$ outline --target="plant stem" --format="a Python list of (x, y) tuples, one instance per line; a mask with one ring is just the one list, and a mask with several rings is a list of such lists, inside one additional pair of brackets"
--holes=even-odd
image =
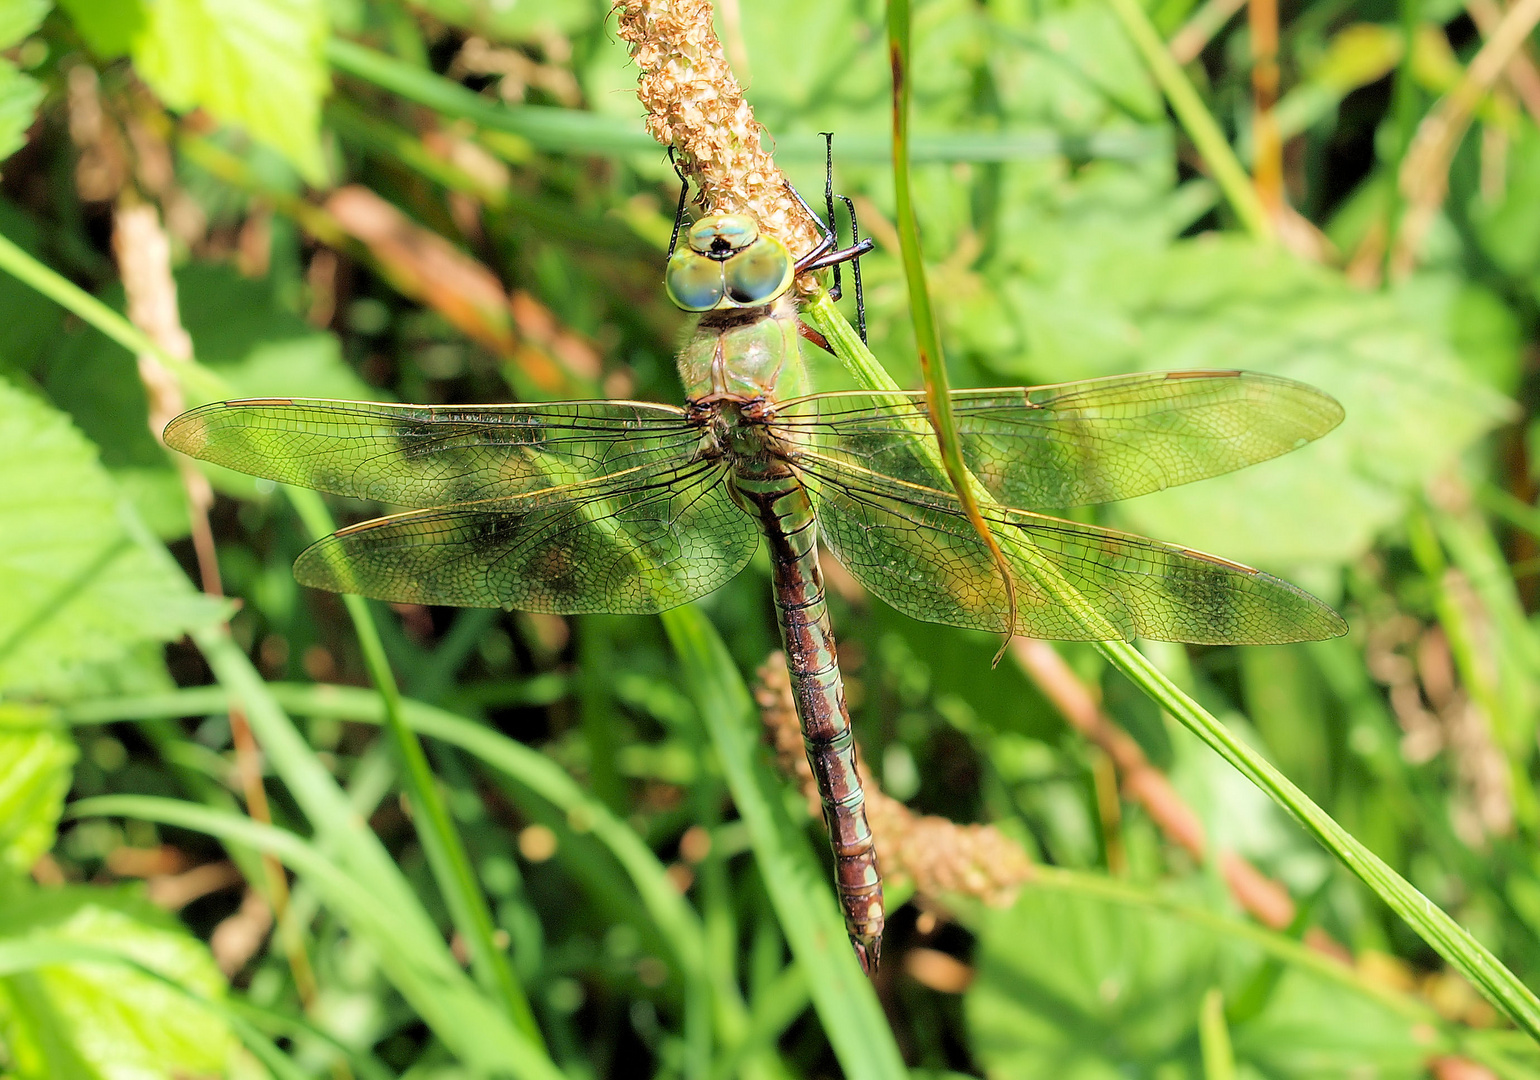
[(1255, 188), (1217, 123), (1193, 85), (1172, 56), (1138, 0), (1108, 0), (1164, 94), (1178, 120), (1206, 163), (1241, 223), (1255, 239), (1270, 243), (1274, 238), (1274, 230)]

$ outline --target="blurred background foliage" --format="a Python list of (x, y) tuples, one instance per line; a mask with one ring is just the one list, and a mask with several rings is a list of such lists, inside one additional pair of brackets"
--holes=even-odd
[[(153, 437), (178, 392), (82, 318), (7, 273), (0, 296), (0, 1076), (26, 1078), (896, 1075), (1070, 1078), (1540, 1077), (1540, 1052), (1276, 808), (1081, 646), (1018, 650), (993, 671), (988, 637), (905, 620), (830, 569), (836, 632), (864, 758), (891, 799), (987, 835), (1038, 870), (1004, 891), (978, 886), (998, 862), (937, 882), (923, 865), (978, 858), (977, 833), (931, 819), (918, 860), (890, 883), (890, 938), (874, 985), (887, 1025), (814, 999), (821, 974), (789, 957), (785, 883), (767, 882), (755, 817), (735, 810), (701, 710), (726, 706), (686, 674), (657, 620), (378, 607), (376, 621), (520, 991), (511, 996), (468, 974), (460, 912), (424, 845), (368, 684), (365, 656), (338, 599), (299, 590), (288, 569), (309, 535), (273, 485), (215, 471), (209, 519), (227, 600), (203, 592), (187, 492), (201, 489)], [(1267, 649), (1150, 647), (1164, 669), (1533, 986), (1540, 977), (1540, 806), (1533, 793), (1540, 677), (1534, 342), (1540, 321), (1540, 78), (1531, 55), (1532, 1), (1468, 0), (1154, 0), (1136, 19), (1108, 0), (925, 0), (915, 9), (915, 173), (923, 238), (956, 386), (1043, 383), (1137, 370), (1241, 367), (1300, 378), (1337, 396), (1348, 418), (1328, 439), (1243, 473), (1097, 510), (1095, 520), (1249, 561), (1308, 586), (1348, 615), (1347, 639)], [(603, 0), (0, 0), (0, 233), (19, 253), (6, 265), (50, 268), (120, 312), (135, 294), (136, 257), (164, 242), (176, 277), (169, 322), (127, 309), (163, 348), (194, 357), (230, 393), (460, 403), (604, 396), (679, 401), (671, 354), (686, 324), (659, 288), (677, 185), (664, 153), (643, 134), (634, 70)], [(717, 27), (780, 162), (805, 193), (822, 185), (822, 131), (835, 131), (835, 177), (878, 247), (863, 263), (873, 350), (904, 385), (919, 380), (893, 226), (884, 9), (876, 0), (727, 0)], [(737, 694), (775, 646), (766, 564), (699, 604), (728, 646), (712, 675)], [(1230, 145), (1199, 151), (1130, 33), (1152, 26)], [(1220, 149), (1253, 172), (1254, 220), (1214, 178)], [(789, 779), (777, 779), (791, 841), (822, 840)], [(848, 385), (838, 365), (809, 351), (822, 389)], [(212, 396), (210, 380), (183, 379), (186, 406)]]

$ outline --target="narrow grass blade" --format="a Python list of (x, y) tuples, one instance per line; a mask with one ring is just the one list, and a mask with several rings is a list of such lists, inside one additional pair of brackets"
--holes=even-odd
[(370, 940), (389, 979), (434, 1032), (467, 1066), (486, 1075), (512, 1075), (540, 1080), (558, 1080), (562, 1075), (542, 1048), (513, 1026), (503, 1012), (467, 978), (442, 942), (425, 951), (412, 935), (403, 933), (394, 907), (361, 882), (336, 866), (333, 860), (302, 838), (286, 830), (257, 823), (243, 816), (160, 797), (119, 795), (84, 799), (68, 807), (69, 817), (120, 816), (186, 828), (271, 853), (308, 880), (329, 907), (348, 923), (353, 932)]
[(1136, 0), (1109, 0), (1112, 8), (1164, 94), (1178, 120), (1214, 176), (1236, 216), (1255, 239), (1270, 242), (1274, 237), (1274, 230), (1253, 184), (1197, 90), (1171, 55), (1143, 6)]
[[(513, 1021), (530, 1040), (543, 1047), (544, 1041), (522, 988), (517, 982), (506, 954), (494, 941), (495, 923), (466, 848), (456, 828), (420, 741), (402, 719), (400, 693), (367, 601), (353, 594), (341, 597), (352, 620), (366, 666), (382, 701), (386, 727), (402, 759), (409, 795), (414, 808), (414, 823), (440, 890), (470, 954), (473, 967), (481, 984), (500, 998)], [(319, 495), (306, 489), (286, 488), (288, 497), (314, 540), (330, 534), (336, 527)]]
[[(1532, 1037), (1540, 1042), (1540, 1000), (1464, 929), (1346, 831), (1264, 759), (1235, 738), (1219, 722), (1179, 690), (1149, 660), (1126, 642), (1110, 640), (1097, 646), (1139, 688), (1200, 737), (1298, 820), (1334, 855), (1400, 915), (1436, 951), (1471, 980), (1501, 1010)], [(877, 365), (827, 297), (821, 295), (805, 309), (811, 323), (824, 334), (853, 375), (871, 390), (892, 390), (895, 385)], [(1042, 574), (1038, 580), (1094, 625), (1099, 616), (1067, 583)]]
[[(714, 996), (706, 969), (704, 931), (698, 916), (668, 877), (664, 865), (631, 827), (591, 796), (558, 765), (542, 753), (464, 717), (405, 698), (400, 702), (402, 719), (414, 732), (459, 747), (540, 797), (564, 815), (584, 820), (589, 834), (606, 846), (630, 879), (648, 913), (672, 951), (686, 987), (686, 1036), (696, 1059), (709, 1058), (712, 1008), (732, 1014), (731, 1022), (741, 1027), (745, 1019), (741, 998)], [(164, 719), (224, 711), (229, 697), (221, 687), (207, 687), (141, 697), (77, 703), (61, 711), (66, 724), (92, 724), (131, 720)], [(378, 694), (352, 687), (273, 683), (265, 686), (277, 703), (294, 715), (380, 725), (385, 722), (384, 706)]]
[[(1006, 599), (1006, 643), (1017, 622), (1013, 575), (980, 509), (964, 460), (953, 410), (939, 328), (930, 302), (911, 190), (909, 161), (910, 67), (910, 0), (888, 0), (887, 19), (893, 95), (893, 172), (895, 191), (896, 221), (911, 313), (930, 420), (935, 432), (945, 470), (973, 528), (987, 547), (999, 572)], [(1006, 648), (1003, 642), (996, 663)]]
[(787, 814), (781, 785), (759, 759), (754, 706), (750, 694), (717, 632), (698, 609), (687, 606), (663, 613), (662, 620), (713, 743), (735, 803), (750, 832), (755, 856), (787, 942), (806, 978), (816, 1010), (846, 1077), (857, 1080), (907, 1076), (903, 1061), (870, 982), (863, 975), (849, 947), (842, 917), (806, 836)]
[(1540, 999), (1474, 937), (1355, 838), (1274, 767), (1183, 692), (1137, 650), (1125, 642), (1099, 643), (1100, 651), (1150, 697), (1277, 802), (1341, 862), (1365, 883), (1441, 956), (1467, 977), (1491, 1002), (1533, 1038), (1540, 1042)]

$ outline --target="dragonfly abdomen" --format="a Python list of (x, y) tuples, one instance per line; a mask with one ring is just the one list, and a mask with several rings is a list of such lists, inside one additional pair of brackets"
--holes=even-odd
[(756, 516), (770, 546), (777, 617), (785, 650), (792, 692), (803, 734), (808, 761), (816, 779), (836, 867), (837, 887), (851, 943), (864, 969), (870, 972), (879, 960), (884, 918), (881, 882), (854, 753), (854, 743), (817, 554), (817, 524), (807, 493), (795, 475), (772, 468), (770, 476), (733, 475), (731, 481), (740, 502)]

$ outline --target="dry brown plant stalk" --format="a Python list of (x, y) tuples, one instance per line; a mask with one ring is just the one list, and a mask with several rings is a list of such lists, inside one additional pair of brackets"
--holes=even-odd
[(1428, 230), (1447, 193), (1449, 167), (1481, 100), (1489, 93), (1520, 51), (1540, 19), (1540, 0), (1521, 0), (1508, 8), (1466, 70), (1459, 84), (1435, 104), (1421, 121), (1403, 161), (1397, 181), (1408, 206), (1391, 254), (1390, 271), (1393, 279), (1403, 278), (1412, 271)]
[(640, 69), (638, 96), (647, 113), (646, 128), (662, 145), (672, 148), (679, 168), (698, 185), (703, 205), (709, 213), (744, 212), (754, 215), (763, 231), (783, 242), (796, 257), (811, 251), (821, 241), (818, 229), (763, 145), (764, 129), (754, 118), (713, 27), (711, 0), (620, 0), (615, 5), (619, 33)]
[[(171, 244), (153, 205), (122, 196), (114, 214), (113, 247), (126, 295), (129, 319), (170, 358), (191, 361), (193, 344), (180, 320), (177, 288), (171, 269)], [(204, 591), (212, 596), (223, 596), (214, 541), (207, 514), (213, 505), (213, 492), (207, 480), (186, 457), (175, 455), (188, 501), (191, 531)], [(262, 781), (261, 753), (243, 711), (232, 705), (229, 716), (240, 781), (250, 817), (262, 823), (271, 824), (271, 815)], [(183, 411), (184, 404), (178, 380), (155, 355), (142, 354), (136, 359), (149, 402), (149, 425), (157, 440), (170, 420)], [(315, 980), (309, 960), (297, 935), (285, 935), (285, 950), (302, 999), (308, 1003), (315, 995)], [(268, 898), (280, 916), (288, 904), (287, 879), (275, 855), (262, 855)]]
[[(867, 817), (876, 843), (879, 866), (886, 877), (909, 879), (919, 894), (930, 897), (952, 894), (968, 895), (992, 906), (1010, 906), (1020, 886), (1032, 876), (1032, 862), (1018, 843), (993, 826), (976, 824), (961, 825), (937, 816), (922, 816), (883, 793), (857, 750), (857, 769), (866, 795)], [(782, 771), (796, 778), (808, 802), (808, 815), (821, 819), (820, 799), (805, 749), (792, 695), (784, 654), (775, 651), (759, 670), (755, 696)]]

